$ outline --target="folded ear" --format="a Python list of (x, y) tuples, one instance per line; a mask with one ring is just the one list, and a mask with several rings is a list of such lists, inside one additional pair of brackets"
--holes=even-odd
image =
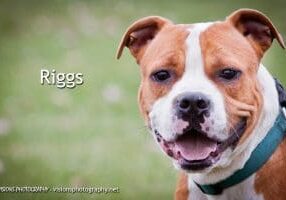
[(258, 56), (262, 57), (265, 52), (271, 45), (274, 38), (277, 40), (281, 47), (285, 49), (285, 45), (282, 37), (275, 27), (272, 23), (271, 20), (262, 13), (258, 11), (250, 9), (241, 9), (232, 13), (227, 19), (231, 23), (251, 44), (257, 52)]
[(151, 16), (149, 17), (143, 18), (136, 21), (130, 26), (128, 28), (122, 38), (117, 52), (117, 58), (118, 60), (121, 56), (124, 47), (128, 47), (132, 55), (136, 58), (137, 62), (139, 62), (147, 47), (150, 43), (150, 42), (162, 28), (164, 26), (171, 23), (170, 21), (164, 18), (157, 16)]

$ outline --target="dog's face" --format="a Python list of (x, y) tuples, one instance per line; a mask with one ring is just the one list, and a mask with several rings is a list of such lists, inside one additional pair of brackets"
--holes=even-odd
[(173, 161), (176, 166), (189, 172), (204, 172), (220, 165), (221, 157), (230, 157), (232, 151), (240, 146), (250, 135), (259, 118), (260, 112), (263, 105), (263, 100), (259, 83), (257, 79), (257, 73), (260, 61), (264, 53), (270, 46), (274, 37), (278, 40), (281, 46), (284, 47), (281, 37), (267, 17), (257, 11), (251, 10), (239, 10), (230, 15), (225, 21), (220, 22), (183, 25), (176, 25), (162, 17), (150, 17), (139, 20), (129, 27), (122, 40), (119, 50), (119, 58), (124, 46), (128, 47), (140, 66), (142, 79), (139, 91), (139, 101), (140, 109), (148, 126), (162, 149)]

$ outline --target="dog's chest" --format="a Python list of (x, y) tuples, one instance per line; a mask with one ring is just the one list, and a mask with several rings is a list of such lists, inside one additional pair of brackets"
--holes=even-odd
[(284, 189), (286, 184), (286, 173), (284, 172), (286, 168), (286, 158), (285, 154), (286, 150), (286, 140), (285, 138), (279, 147), (264, 166), (254, 174), (248, 178), (244, 181), (234, 186), (224, 190), (223, 195), (218, 195), (210, 196), (203, 193), (194, 183), (190, 177), (188, 183), (189, 191), (187, 200), (273, 200), (271, 199), (280, 200), (286, 200), (286, 190)]
[(222, 195), (212, 195), (212, 196), (204, 194), (191, 180), (189, 183), (190, 192), (189, 195), (188, 200), (264, 200), (263, 196), (255, 192), (254, 179), (255, 181), (255, 174), (250, 177), (244, 181), (232, 187), (225, 190), (224, 191)]

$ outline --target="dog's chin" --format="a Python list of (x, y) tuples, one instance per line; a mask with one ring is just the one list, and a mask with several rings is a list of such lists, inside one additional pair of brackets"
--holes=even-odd
[(229, 137), (225, 140), (221, 141), (217, 139), (211, 138), (205, 133), (194, 129), (190, 129), (186, 131), (182, 134), (178, 136), (173, 140), (169, 141), (165, 140), (159, 132), (155, 131), (156, 138), (162, 149), (173, 160), (175, 167), (183, 170), (189, 173), (204, 173), (210, 171), (220, 159), (224, 151), (230, 147), (234, 148), (237, 143), (242, 135), (246, 128), (246, 120), (242, 119), (235, 127), (234, 129), (230, 130)]

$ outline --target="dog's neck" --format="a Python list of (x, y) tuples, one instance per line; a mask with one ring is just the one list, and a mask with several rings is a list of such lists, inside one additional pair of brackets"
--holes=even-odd
[[(254, 130), (250, 137), (244, 143), (240, 148), (232, 152), (231, 158), (224, 159), (224, 155), (222, 155), (222, 160), (220, 163), (222, 167), (217, 168), (208, 173), (204, 174), (193, 174), (189, 175), (189, 183), (191, 188), (194, 181), (200, 184), (209, 184), (217, 182), (225, 179), (230, 176), (236, 171), (244, 166), (251, 154), (257, 146), (263, 139), (274, 124), (275, 120), (279, 113), (279, 107), (278, 94), (276, 88), (275, 82), (273, 78), (263, 65), (261, 64), (260, 68), (258, 72), (258, 79), (261, 85), (262, 93), (264, 101), (262, 111), (260, 117)], [(246, 184), (245, 188), (254, 183), (250, 177), (248, 180), (241, 183), (238, 188), (244, 188), (241, 184)], [(231, 152), (225, 152), (226, 155)]]

